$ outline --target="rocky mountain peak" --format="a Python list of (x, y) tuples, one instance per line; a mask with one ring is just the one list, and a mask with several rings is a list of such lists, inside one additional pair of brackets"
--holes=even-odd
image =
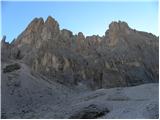
[(73, 34), (70, 30), (64, 29), (61, 30), (61, 35), (65, 37), (66, 38), (70, 38), (74, 35)]
[(78, 39), (83, 40), (85, 39), (85, 37), (83, 33), (81, 32), (79, 32), (78, 35)]
[(18, 36), (16, 40), (12, 41), (12, 45), (19, 47), (20, 47), (26, 44), (32, 45), (38, 35), (40, 35), (40, 34), (42, 30), (44, 25), (44, 21), (43, 18), (39, 17), (41, 18), (34, 18), (22, 33)]
[(59, 25), (57, 21), (53, 18), (50, 16), (49, 15), (45, 22), (45, 25), (50, 28), (56, 30), (60, 31), (59, 30)]
[(48, 16), (48, 17), (44, 24), (42, 31), (41, 36), (43, 40), (52, 40), (54, 37), (59, 35), (60, 33), (59, 25), (57, 21), (53, 18), (50, 16)]
[(2, 43), (5, 43), (6, 38), (5, 34), (2, 39)]
[(1, 41), (1, 48), (5, 48), (9, 47), (9, 43), (7, 42), (6, 41), (6, 36), (4, 35)]
[(47, 24), (51, 24), (49, 25), (54, 24), (58, 22), (53, 18), (50, 16), (48, 16), (45, 22)]
[(1, 56), (1, 61), (6, 61), (10, 56), (10, 49), (9, 51), (10, 47), (10, 45), (7, 41), (6, 43), (6, 36), (4, 35), (1, 41), (1, 54), (2, 58)]
[(32, 32), (37, 32), (35, 31), (39, 30), (39, 28), (43, 26), (44, 22), (43, 18), (34, 18), (31, 22), (26, 29), (27, 31)]
[(129, 29), (129, 27), (127, 23), (122, 21), (117, 21), (119, 22), (114, 21), (110, 23), (112, 24), (109, 25), (109, 31), (118, 31), (116, 32), (121, 31), (125, 31), (123, 30)]
[(112, 46), (116, 44), (118, 41), (118, 39), (122, 37), (130, 34), (131, 33), (131, 29), (126, 22), (118, 21), (119, 22), (114, 21), (110, 23), (112, 24), (109, 25), (109, 29), (106, 31), (105, 36), (108, 36), (109, 40), (109, 44)]

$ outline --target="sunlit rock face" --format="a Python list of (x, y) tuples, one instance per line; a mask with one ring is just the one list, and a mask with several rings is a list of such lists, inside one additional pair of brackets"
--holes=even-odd
[(112, 46), (116, 45), (116, 44), (120, 38), (131, 33), (131, 31), (127, 23), (126, 22), (122, 22), (121, 21), (117, 22), (112, 22), (109, 26), (108, 34), (106, 31), (106, 35), (110, 36), (109, 37), (109, 45)]
[[(69, 86), (76, 86), (80, 83), (83, 84), (92, 89), (105, 88), (124, 86), (131, 86), (146, 83), (154, 82), (158, 82), (159, 71), (158, 70), (159, 63), (158, 62), (158, 45), (159, 41), (157, 37), (149, 33), (137, 31), (129, 27), (127, 23), (119, 21), (117, 22), (112, 22), (109, 26), (109, 28), (102, 37), (97, 35), (89, 36), (85, 36), (81, 31), (76, 36), (70, 31), (66, 29), (60, 30), (58, 22), (53, 18), (50, 15), (45, 22), (42, 18), (35, 18), (21, 34), (10, 44), (2, 40), (2, 59), (9, 59), (19, 60), (23, 62), (29, 66), (32, 70), (42, 74), (51, 79), (51, 81), (55, 80), (60, 83)], [(8, 56), (12, 56), (10, 59)]]

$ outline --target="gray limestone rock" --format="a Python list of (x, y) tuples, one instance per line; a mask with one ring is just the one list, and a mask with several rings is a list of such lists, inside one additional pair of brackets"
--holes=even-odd
[(22, 61), (29, 66), (32, 70), (44, 75), (52, 80), (56, 80), (62, 84), (68, 85), (73, 87), (81, 83), (86, 84), (89, 88), (94, 89), (115, 87), (122, 86), (128, 86), (137, 85), (145, 83), (158, 82), (158, 75), (159, 77), (158, 68), (159, 63), (158, 60), (158, 45), (159, 41), (157, 37), (152, 34), (147, 33), (134, 30), (129, 27), (127, 23), (119, 21), (117, 22), (112, 22), (109, 26), (109, 30), (106, 31), (105, 36), (100, 37), (99, 35), (87, 36), (85, 37), (82, 32), (79, 32), (78, 35), (73, 35), (73, 33), (66, 29), (60, 30), (58, 22), (53, 18), (50, 15), (45, 22), (42, 18), (35, 18), (21, 34), (11, 44), (7, 43), (3, 40), (2, 43), (2, 59), (14, 59)]

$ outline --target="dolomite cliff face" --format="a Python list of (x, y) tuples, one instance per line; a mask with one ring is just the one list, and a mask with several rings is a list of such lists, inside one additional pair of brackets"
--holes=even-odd
[(130, 86), (142, 84), (147, 83), (158, 82), (159, 71), (158, 70), (159, 63), (158, 62), (158, 45), (159, 41), (157, 37), (151, 34), (144, 32), (137, 31), (130, 28), (127, 23), (119, 21), (120, 22), (113, 22), (109, 25), (109, 29), (105, 33), (105, 35), (101, 37), (97, 35), (89, 36), (84, 36), (82, 32), (79, 32), (78, 35), (73, 35), (73, 33), (66, 29), (60, 30), (58, 22), (53, 18), (50, 15), (45, 22), (42, 18), (35, 18), (21, 34), (10, 44), (6, 43), (3, 39), (2, 44), (2, 60), (5, 59), (5, 60), (9, 59), (18, 60), (25, 63), (27, 65), (35, 72), (39, 73), (49, 78), (51, 82), (55, 81), (70, 87), (76, 86), (82, 84), (92, 89), (107, 88), (123, 86)]

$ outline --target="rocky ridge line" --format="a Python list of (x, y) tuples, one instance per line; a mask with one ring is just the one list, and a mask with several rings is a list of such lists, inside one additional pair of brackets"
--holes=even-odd
[(134, 30), (129, 27), (127, 23), (119, 21), (120, 22), (112, 22), (109, 26), (109, 28), (102, 37), (94, 35), (85, 37), (82, 32), (79, 32), (78, 35), (73, 35), (73, 33), (66, 29), (60, 30), (58, 22), (53, 18), (50, 15), (45, 22), (42, 18), (35, 18), (21, 34), (10, 44), (6, 43), (3, 39), (2, 44), (2, 61), (6, 61), (12, 59), (21, 61), (28, 65), (34, 71), (42, 74), (46, 76), (52, 80), (68, 86), (76, 86), (82, 84), (90, 88), (94, 89), (115, 87), (122, 86), (129, 86), (153, 82), (158, 82), (158, 75), (159, 77), (158, 68), (158, 41), (159, 43), (158, 37), (151, 34)]

